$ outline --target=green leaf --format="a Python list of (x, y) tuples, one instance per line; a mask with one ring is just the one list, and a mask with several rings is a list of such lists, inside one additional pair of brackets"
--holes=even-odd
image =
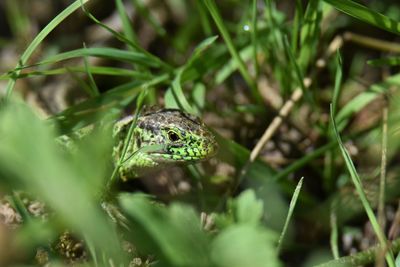
[(246, 223), (255, 225), (259, 223), (262, 217), (263, 213), (263, 202), (257, 199), (254, 190), (246, 190), (239, 195), (234, 201), (233, 204), (234, 212), (236, 219), (239, 224)]
[(140, 251), (144, 251), (156, 255), (159, 262), (158, 266), (169, 267), (180, 267), (189, 266), (210, 267), (209, 252), (209, 242), (207, 236), (201, 230), (200, 219), (191, 207), (181, 204), (172, 204), (168, 207), (161, 206), (151, 202), (142, 195), (130, 195), (124, 194), (120, 196), (120, 203), (123, 209), (134, 226), (132, 228), (132, 235), (135, 244)]
[(189, 66), (201, 56), (205, 50), (206, 50), (217, 40), (218, 36), (214, 36), (207, 38), (197, 45), (192, 54), (187, 64), (187, 66)]
[(179, 109), (179, 105), (176, 100), (171, 87), (170, 88), (169, 87), (164, 95), (165, 108), (170, 108)]
[(200, 110), (201, 110), (205, 107), (206, 97), (206, 88), (204, 84), (202, 83), (197, 83), (194, 87), (192, 93), (193, 102), (198, 109), (198, 110), (200, 114)]
[(191, 106), (184, 93), (183, 90), (181, 83), (181, 78), (184, 71), (184, 68), (180, 68), (182, 69), (179, 69), (177, 74), (172, 83), (171, 91), (175, 99), (175, 100), (179, 107), (187, 112), (192, 114), (196, 114), (196, 112), (192, 106)]
[(24, 104), (10, 101), (7, 105), (3, 105), (0, 111), (0, 136), (2, 144), (0, 148), (0, 168), (3, 173), (8, 173), (1, 179), (7, 179), (10, 184), (22, 185), (24, 190), (45, 201), (67, 227), (95, 245), (95, 248), (114, 260), (117, 265), (124, 262), (115, 228), (111, 225), (109, 220), (98, 204), (98, 197), (105, 183), (107, 160), (104, 156), (111, 143), (106, 141), (105, 136), (98, 138), (91, 136), (88, 143), (75, 153), (66, 154), (61, 147), (57, 145), (54, 139), (55, 134), (50, 127), (36, 117), (33, 112)]
[(211, 247), (211, 257), (216, 266), (221, 267), (242, 267), (246, 266), (257, 267), (272, 267), (281, 266), (276, 254), (274, 240), (275, 242), (276, 237), (273, 233), (261, 228), (246, 224), (232, 226), (220, 233), (213, 241)]

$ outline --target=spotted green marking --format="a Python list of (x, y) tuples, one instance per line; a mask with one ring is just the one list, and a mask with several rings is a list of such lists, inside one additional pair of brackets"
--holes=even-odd
[[(120, 177), (124, 180), (137, 177), (142, 174), (155, 170), (179, 163), (186, 164), (193, 163), (210, 158), (217, 152), (218, 146), (213, 135), (199, 119), (194, 116), (176, 109), (164, 109), (153, 112), (146, 113), (139, 117), (131, 138), (128, 142), (125, 156), (119, 169)], [(125, 138), (127, 136), (129, 128), (134, 118), (130, 116), (117, 123), (114, 128), (114, 135), (116, 139), (116, 144), (113, 151), (113, 156), (114, 164), (118, 164), (123, 150)], [(158, 148), (145, 150), (151, 146)]]

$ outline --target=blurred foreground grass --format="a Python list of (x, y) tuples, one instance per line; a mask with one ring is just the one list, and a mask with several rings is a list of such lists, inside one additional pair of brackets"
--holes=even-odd
[[(0, 88), (3, 93), (0, 112), (0, 194), (4, 195), (0, 208), (0, 266), (36, 265), (40, 260), (58, 266), (74, 263), (86, 266), (252, 266), (357, 266), (370, 264), (395, 266), (399, 248), (399, 111), (398, 36), (400, 32), (400, 5), (395, 1), (366, 1), (362, 4), (347, 0), (266, 1), (139, 1), (76, 1), (67, 6), (62, 0), (46, 8), (36, 3), (9, 0), (0, 4), (0, 10), (8, 27), (0, 31), (1, 65)], [(125, 217), (124, 226), (114, 221), (101, 207), (101, 197), (105, 192), (113, 170), (109, 156), (112, 142), (106, 126), (118, 117), (134, 111), (141, 96), (145, 96), (145, 104), (179, 108), (202, 117), (218, 136), (221, 153), (207, 163), (162, 173), (158, 176), (120, 185), (113, 204), (119, 207)], [(78, 142), (78, 150), (68, 154), (54, 141), (57, 136), (69, 133), (93, 123), (98, 131)], [(56, 248), (59, 237), (67, 229), (84, 245), (85, 260), (62, 256)], [(31, 205), (38, 201), (46, 204), (36, 216)], [(384, 247), (382, 253), (375, 247), (376, 243)]]

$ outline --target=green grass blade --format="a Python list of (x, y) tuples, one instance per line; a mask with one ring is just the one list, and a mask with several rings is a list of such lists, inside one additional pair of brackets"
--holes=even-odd
[(120, 17), (122, 22), (122, 26), (124, 34), (129, 41), (137, 45), (137, 37), (135, 33), (133, 27), (132, 29), (132, 24), (125, 10), (122, 0), (116, 0), (116, 6)]
[(384, 82), (377, 84), (373, 85), (366, 91), (358, 95), (352, 99), (343, 107), (341, 109), (336, 115), (335, 120), (337, 121), (338, 129), (341, 130), (347, 125), (348, 121), (353, 114), (359, 111), (366, 106), (372, 101), (381, 95), (381, 94), (386, 92), (391, 85), (396, 85), (396, 86), (400, 85), (400, 74), (398, 74), (387, 78)]
[(302, 177), (298, 183), (294, 192), (292, 198), (290, 202), (288, 214), (286, 218), (285, 223), (278, 241), (277, 252), (279, 253), (281, 249), (283, 241), (287, 231), (288, 226), (293, 214), (301, 188), (303, 183), (304, 177)]
[(152, 59), (152, 61), (156, 61), (164, 69), (170, 71), (172, 70), (172, 67), (168, 64), (163, 61), (158, 57), (150, 53), (149, 52), (130, 40), (123, 35), (109, 27), (101, 22), (94, 16), (88, 11), (87, 11), (85, 7), (81, 7), (87, 16), (97, 24), (108, 31), (119, 40), (124, 43), (127, 44), (132, 47), (136, 51), (141, 53)]
[(300, 0), (296, 0), (295, 16), (294, 17), (292, 29), (291, 42), (291, 47), (293, 54), (297, 55), (298, 45), (299, 39), (298, 41), (300, 31), (301, 23), (302, 25), (303, 11), (302, 4)]
[(327, 3), (333, 6), (340, 11), (349, 15), (355, 18), (382, 29), (400, 35), (400, 23), (382, 14), (351, 0), (323, 0)]
[(89, 56), (105, 58), (134, 63), (150, 67), (159, 67), (161, 66), (157, 60), (154, 60), (146, 55), (140, 52), (130, 51), (126, 51), (114, 48), (99, 47), (101, 48), (84, 48), (72, 50), (67, 52), (61, 53), (51, 56), (40, 62), (34, 65), (40, 65), (59, 62), (64, 60), (81, 57)]
[(253, 97), (258, 103), (262, 103), (262, 100), (257, 88), (257, 86), (253, 79), (249, 73), (245, 64), (243, 60), (240, 56), (226, 27), (220, 14), (214, 1), (215, 0), (204, 0), (205, 4), (207, 8), (218, 28), (225, 42), (232, 57), (236, 62), (238, 68), (244, 79), (250, 88)]
[[(89, 95), (92, 97), (99, 96), (100, 94), (99, 90), (94, 79), (92, 74), (90, 70), (89, 61), (88, 63), (88, 59), (86, 56), (82, 59), (84, 59), (84, 65), (88, 79), (89, 79), (89, 89), (90, 87)], [(86, 45), (84, 48), (86, 49)]]
[(133, 5), (137, 10), (139, 14), (145, 18), (156, 31), (161, 37), (167, 37), (167, 32), (162, 26), (158, 20), (152, 15), (148, 8), (145, 7), (142, 2), (144, 1), (140, 0), (131, 0), (131, 1)]
[(300, 40), (301, 48), (298, 61), (301, 68), (305, 70), (313, 60), (316, 52), (316, 47), (318, 42), (320, 30), (321, 13), (320, 9), (320, 0), (310, 0), (307, 6), (303, 21), (304, 21), (304, 25), (301, 27)]
[(258, 44), (259, 40), (258, 39), (257, 12), (257, 0), (253, 0), (252, 3), (252, 16), (251, 37), (253, 49), (253, 61), (255, 73), (255, 77), (258, 78), (259, 74), (259, 66), (257, 57), (258, 49)]
[(143, 88), (149, 88), (168, 81), (169, 75), (165, 74), (143, 83), (144, 82), (130, 82), (116, 87), (97, 97), (92, 98), (73, 106), (54, 116), (49, 119), (49, 122), (58, 126), (61, 133), (67, 133), (81, 128), (82, 127), (94, 122), (96, 119), (96, 115), (99, 111), (106, 112), (109, 116), (119, 114), (120, 110), (130, 103)]
[(331, 142), (329, 143), (324, 145), (316, 149), (300, 159), (297, 160), (275, 175), (273, 177), (274, 180), (280, 180), (286, 177), (290, 174), (304, 166), (311, 161), (316, 158), (323, 155), (323, 154), (332, 149), (336, 146), (336, 142)]
[[(352, 179), (354, 185), (362, 203), (369, 220), (382, 248), (387, 248), (388, 242), (382, 230), (368, 201), (364, 191), (362, 187), (361, 180), (351, 159), (351, 158), (342, 142), (341, 138), (337, 130), (336, 124), (333, 116), (332, 109), (331, 105), (331, 121), (333, 129), (335, 135), (344, 159), (348, 170)], [(385, 257), (387, 262), (390, 267), (395, 267), (395, 262), (393, 254), (389, 247)]]
[(193, 114), (197, 114), (194, 112), (196, 112), (194, 108), (192, 107), (184, 94), (181, 84), (181, 79), (184, 69), (180, 69), (177, 74), (171, 85), (172, 91), (175, 101), (178, 105), (181, 108), (187, 112)]
[(125, 77), (123, 76), (131, 77), (137, 80), (149, 80), (153, 78), (150, 74), (140, 72), (131, 70), (113, 67), (101, 66), (89, 66), (85, 67), (75, 66), (68, 66), (70, 67), (47, 70), (34, 71), (21, 73), (17, 75), (12, 72), (7, 73), (0, 76), (0, 80), (6, 80), (12, 77), (19, 78), (17, 79), (37, 76), (41, 76), (58, 75), (67, 74), (72, 72), (81, 73), (85, 73), (89, 71), (93, 74), (101, 75), (120, 76)]
[[(84, 4), (90, 0), (76, 0), (59, 14), (50, 22), (46, 26), (34, 39), (27, 48), (21, 56), (18, 64), (16, 68), (18, 68), (25, 65), (28, 61), (33, 52), (46, 37), (52, 30), (56, 27), (66, 18), (70, 15), (76, 10)], [(8, 99), (11, 95), (16, 82), (15, 78), (9, 79), (6, 89), (6, 99)], [(20, 71), (18, 69), (15, 73), (15, 75), (18, 75)]]
[(400, 65), (400, 57), (389, 57), (387, 58), (383, 58), (379, 59), (369, 60), (367, 62), (368, 64), (375, 67), (388, 66), (396, 66)]
[(336, 61), (336, 65), (337, 69), (336, 68), (335, 83), (333, 95), (332, 106), (332, 110), (334, 117), (336, 114), (336, 112), (339, 99), (341, 92), (341, 86), (343, 74), (342, 67), (342, 61), (341, 56), (339, 51), (337, 51)]
[(212, 35), (212, 31), (211, 24), (209, 17), (207, 16), (207, 12), (205, 7), (203, 1), (195, 1), (196, 7), (198, 11), (201, 23), (203, 30), (205, 36), (210, 36)]

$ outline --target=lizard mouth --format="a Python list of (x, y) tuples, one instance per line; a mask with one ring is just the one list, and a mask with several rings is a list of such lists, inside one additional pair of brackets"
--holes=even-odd
[(151, 153), (151, 156), (158, 161), (163, 162), (173, 162), (182, 163), (189, 162), (194, 163), (194, 162), (206, 160), (214, 156), (218, 151), (219, 146), (215, 139), (207, 139), (207, 142), (200, 142), (195, 146), (190, 146), (183, 143), (175, 143), (167, 146), (162, 150), (155, 151)]

